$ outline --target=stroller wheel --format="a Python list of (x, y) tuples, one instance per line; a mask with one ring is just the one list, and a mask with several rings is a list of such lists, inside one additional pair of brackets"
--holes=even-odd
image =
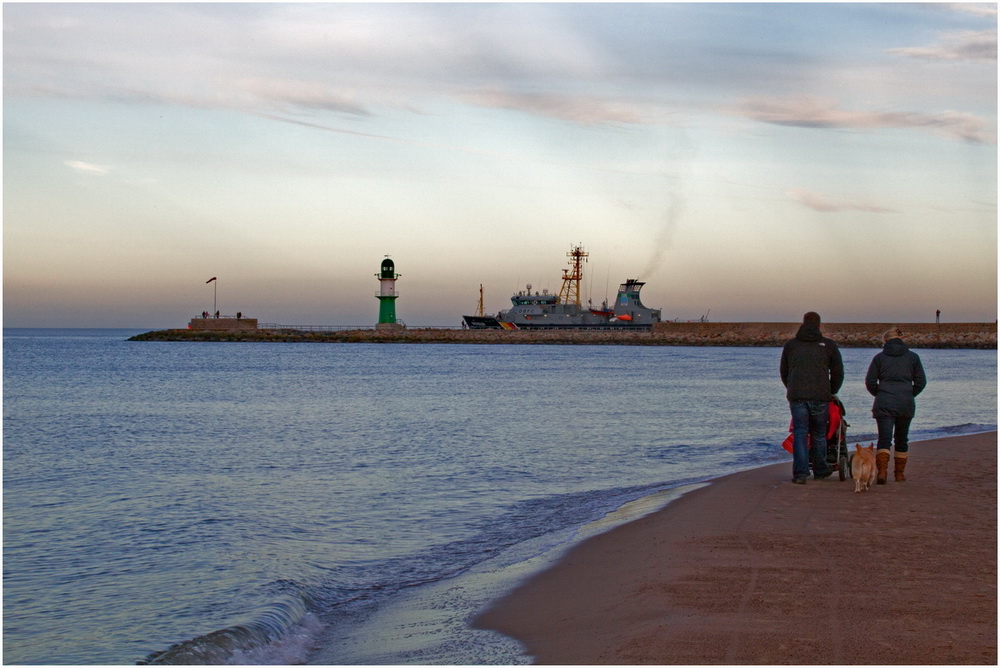
[(842, 481), (846, 480), (847, 476), (848, 464), (848, 460), (847, 456), (842, 454), (839, 458), (838, 463), (839, 478)]

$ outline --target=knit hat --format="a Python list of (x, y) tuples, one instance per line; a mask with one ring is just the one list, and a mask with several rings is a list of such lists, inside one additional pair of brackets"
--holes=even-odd
[(883, 333), (882, 338), (883, 338), (883, 342), (887, 342), (892, 339), (897, 338), (902, 338), (902, 331), (897, 327), (893, 327)]
[(817, 326), (820, 325), (821, 321), (820, 315), (818, 313), (810, 311), (805, 314), (803, 318), (803, 323)]

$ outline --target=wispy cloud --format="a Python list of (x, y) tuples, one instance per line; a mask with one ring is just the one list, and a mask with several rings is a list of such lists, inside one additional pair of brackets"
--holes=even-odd
[(799, 204), (815, 211), (832, 213), (834, 212), (857, 211), (875, 213), (894, 213), (894, 210), (865, 200), (850, 200), (832, 197), (813, 191), (800, 188), (789, 190), (789, 196)]
[[(5, 97), (58, 97), (127, 103), (176, 105), (199, 109), (227, 109), (266, 114), (346, 114), (373, 121), (387, 108), (418, 112), (458, 99), (477, 106), (511, 110), (581, 125), (653, 124), (682, 102), (700, 110), (732, 95), (774, 95), (786, 90), (806, 90), (814, 82), (848, 86), (855, 95), (865, 68), (852, 59), (837, 79), (824, 67), (836, 60), (836, 45), (808, 44), (809, 49), (760, 47), (753, 30), (769, 30), (778, 7), (766, 10), (767, 25), (745, 26), (743, 21), (763, 21), (764, 9), (733, 11), (724, 26), (699, 31), (701, 14), (721, 20), (731, 13), (713, 5), (631, 4), (624, 10), (599, 3), (575, 10), (558, 4), (235, 3), (117, 3), (37, 5), (16, 3), (4, 8)], [(908, 82), (894, 81), (909, 101), (891, 103), (919, 111), (893, 115), (843, 110), (833, 106), (797, 120), (790, 101), (744, 103), (740, 113), (767, 122), (819, 127), (910, 127), (982, 144), (995, 141), (995, 123), (958, 112), (928, 113)], [(967, 59), (983, 63), (997, 56), (995, 31), (947, 33), (938, 46), (897, 48), (892, 52), (906, 57)], [(978, 74), (970, 85), (964, 77), (954, 77), (950, 90), (920, 79), (952, 108), (962, 109), (968, 94), (983, 95)], [(890, 99), (881, 73), (862, 82), (877, 89), (870, 99)], [(909, 32), (881, 40), (879, 45), (917, 43)], [(953, 7), (966, 12), (989, 6), (972, 4)], [(786, 11), (804, 11), (793, 2)]]
[(981, 16), (996, 17), (998, 13), (996, 4), (992, 3), (966, 2), (968, 3), (946, 3), (942, 6), (953, 10)]
[[(357, 131), (314, 123), (299, 119), (271, 114), (259, 113), (259, 117), (322, 131), (364, 138), (384, 142), (399, 143), (448, 151), (495, 157), (513, 161), (523, 161), (527, 160), (523, 155), (516, 153), (507, 153), (454, 144), (447, 144), (400, 137), (389, 136)], [(563, 162), (533, 158), (529, 160), (534, 163), (565, 166), (571, 166), (577, 169), (604, 173), (625, 174), (646, 174), (641, 170), (623, 169), (602, 164), (592, 165), (576, 162)]]
[(571, 122), (583, 125), (612, 124), (639, 124), (648, 122), (639, 109), (627, 102), (602, 99), (593, 96), (579, 95), (566, 95), (554, 93), (519, 93), (494, 89), (471, 92), (458, 96), (465, 101), (480, 106), (494, 108), (514, 110)]
[(293, 106), (364, 114), (367, 105), (510, 81), (542, 79), (577, 80), (607, 74), (603, 53), (593, 48), (590, 39), (566, 25), (564, 12), (556, 6), (510, 4), (469, 6), (419, 5), (262, 3), (254, 5), (195, 5), (165, 3), (152, 5), (63, 5), (44, 8), (20, 7), (4, 14), (5, 88), (19, 93), (73, 97), (110, 97), (115, 90), (127, 91), (132, 100), (148, 95), (150, 99), (206, 108), (241, 107), (250, 102), (270, 102), (275, 107)]
[(887, 50), (891, 54), (917, 58), (939, 60), (967, 60), (986, 63), (995, 63), (997, 58), (997, 34), (995, 30), (984, 30), (982, 31), (958, 31), (945, 34), (937, 45), (926, 47), (908, 47), (898, 48)]
[(84, 173), (96, 175), (106, 175), (110, 170), (108, 167), (76, 160), (70, 160), (63, 163), (67, 166), (73, 169)]
[(248, 77), (231, 83), (235, 91), (244, 96), (280, 107), (291, 107), (340, 112), (355, 115), (366, 115), (370, 113), (355, 91), (342, 90), (321, 81), (305, 81), (293, 79), (278, 79), (258, 77)]
[(838, 101), (811, 97), (790, 98), (748, 98), (737, 105), (730, 112), (758, 121), (771, 124), (824, 129), (911, 129), (928, 131), (947, 138), (966, 141), (971, 143), (994, 144), (997, 139), (995, 120), (968, 113), (953, 111), (934, 113), (883, 111), (859, 111), (840, 108)]
[(141, 88), (133, 84), (113, 86), (95, 83), (82, 90), (52, 87), (44, 88), (30, 84), (10, 86), (11, 90), (27, 95), (72, 98), (126, 104), (158, 104), (199, 109), (221, 109), (257, 113), (262, 111), (285, 112), (308, 110), (328, 111), (355, 116), (370, 116), (374, 106), (407, 106), (371, 96), (366, 101), (355, 91), (340, 88), (322, 81), (309, 81), (292, 78), (249, 77), (241, 78), (234, 77), (211, 89), (207, 86), (193, 85), (187, 88)]

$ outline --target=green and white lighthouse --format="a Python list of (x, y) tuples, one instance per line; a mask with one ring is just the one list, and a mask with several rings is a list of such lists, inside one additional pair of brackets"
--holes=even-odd
[(394, 263), (387, 255), (381, 264), (380, 273), (376, 274), (380, 282), (380, 293), (376, 296), (380, 303), (378, 324), (375, 329), (398, 329), (403, 327), (402, 323), (398, 323), (396, 318), (395, 301), (398, 297), (395, 290), (395, 283), (399, 275), (395, 273)]

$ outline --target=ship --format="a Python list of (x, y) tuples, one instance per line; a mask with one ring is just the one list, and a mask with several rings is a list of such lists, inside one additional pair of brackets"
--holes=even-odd
[(628, 279), (619, 286), (617, 297), (611, 305), (606, 299), (599, 308), (589, 304), (585, 307), (581, 304), (580, 289), (583, 276), (583, 265), (589, 256), (581, 245), (574, 245), (567, 254), (569, 258), (569, 269), (563, 269), (562, 286), (558, 295), (546, 291), (533, 291), (531, 285), (511, 296), (512, 307), (493, 316), (484, 314), (481, 284), (479, 305), (476, 314), (463, 316), (465, 326), (471, 329), (620, 329), (637, 330), (648, 329), (661, 320), (661, 310), (648, 308), (641, 303), (640, 292), (645, 283), (636, 279)]

